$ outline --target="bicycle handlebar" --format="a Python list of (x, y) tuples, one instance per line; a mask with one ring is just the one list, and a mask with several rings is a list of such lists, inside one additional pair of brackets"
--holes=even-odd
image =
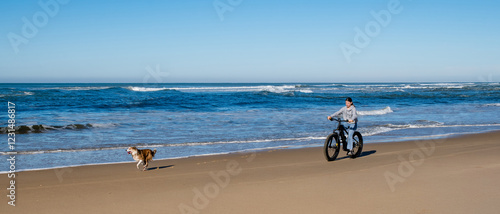
[(339, 118), (334, 118), (332, 117), (331, 121), (344, 122), (348, 122), (348, 120), (344, 120)]

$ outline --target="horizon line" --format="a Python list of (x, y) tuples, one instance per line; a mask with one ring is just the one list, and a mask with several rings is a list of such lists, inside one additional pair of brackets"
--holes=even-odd
[(329, 83), (389, 83), (500, 83), (493, 81), (475, 81), (477, 82), (469, 81), (368, 81), (352, 82), (348, 81), (344, 82), (314, 82), (310, 81), (300, 82), (281, 82), (276, 82), (174, 82), (152, 83), (130, 82), (0, 82), (0, 84), (142, 84), (146, 85), (165, 84), (290, 84), (313, 83), (318, 83), (322, 84)]

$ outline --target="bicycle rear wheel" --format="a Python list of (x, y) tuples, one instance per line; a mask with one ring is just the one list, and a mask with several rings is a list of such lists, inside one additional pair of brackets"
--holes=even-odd
[(353, 154), (349, 157), (354, 158), (359, 157), (361, 155), (363, 147), (363, 140), (362, 136), (359, 132), (355, 131), (353, 135)]
[(324, 146), (324, 154), (327, 161), (331, 161), (335, 160), (339, 153), (340, 145), (338, 136), (336, 133), (332, 133), (326, 138)]

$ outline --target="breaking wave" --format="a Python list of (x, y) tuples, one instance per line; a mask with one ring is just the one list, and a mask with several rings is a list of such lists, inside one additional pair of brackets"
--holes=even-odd
[(168, 88), (164, 87), (162, 88), (140, 87), (129, 86), (124, 88), (132, 91), (149, 92), (159, 91), (166, 90), (173, 90), (185, 92), (260, 92), (283, 93), (294, 92), (309, 93), (313, 93), (313, 91), (309, 89), (304, 88), (304, 86), (300, 85), (287, 85), (279, 86), (267, 85), (262, 86), (239, 86), (231, 87), (233, 86), (219, 87), (174, 87)]
[(140, 87), (128, 86), (130, 87), (125, 87), (125, 89), (132, 90), (132, 91), (145, 92), (161, 91), (166, 90), (171, 90), (173, 89), (165, 88), (152, 88), (144, 87)]
[(89, 90), (103, 90), (112, 88), (113, 87), (104, 86), (100, 87), (62, 87), (57, 89), (66, 90), (84, 90), (82, 91)]
[(382, 115), (392, 113), (393, 111), (388, 105), (386, 108), (377, 110), (365, 111), (360, 111), (356, 112), (359, 113), (357, 114), (362, 116), (369, 115)]
[(115, 88), (111, 86), (75, 86), (73, 87), (50, 87), (36, 88), (32, 88), (32, 90), (57, 90), (74, 91), (79, 91), (98, 90), (104, 90), (112, 88)]

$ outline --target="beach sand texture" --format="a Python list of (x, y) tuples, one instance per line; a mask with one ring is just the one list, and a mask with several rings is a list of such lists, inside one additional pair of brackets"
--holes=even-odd
[[(254, 153), (242, 153), (153, 161), (147, 171), (138, 171), (133, 163), (99, 165), (21, 172), (16, 175), (16, 207), (9, 206), (7, 196), (1, 204), (1, 213), (212, 213), (500, 213), (500, 131), (445, 139), (371, 144), (366, 144), (362, 156), (356, 159), (347, 158), (343, 151), (334, 162), (326, 162), (321, 148), (271, 150)], [(0, 182), (5, 189), (10, 180), (4, 173), (0, 178)]]

